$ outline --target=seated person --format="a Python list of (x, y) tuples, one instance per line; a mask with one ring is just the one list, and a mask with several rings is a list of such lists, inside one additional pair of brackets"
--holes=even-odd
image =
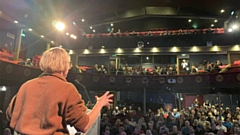
[(29, 66), (32, 67), (33, 65), (33, 64), (30, 58), (27, 58), (26, 61), (19, 62), (18, 64), (25, 66)]
[(9, 49), (8, 51), (8, 44), (3, 44), (5, 45), (1, 48), (0, 49), (1, 52), (11, 53)]

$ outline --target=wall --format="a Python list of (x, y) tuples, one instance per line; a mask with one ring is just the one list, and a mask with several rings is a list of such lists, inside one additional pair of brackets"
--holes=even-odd
[(239, 60), (240, 60), (240, 54), (235, 54), (237, 53), (233, 54), (230, 54), (231, 63), (234, 63), (234, 61)]
[(87, 57), (83, 56), (85, 57), (78, 57), (78, 65), (85, 66), (95, 66), (93, 65), (98, 64), (99, 66), (104, 65), (105, 65), (107, 68), (110, 62), (109, 56), (85, 56)]

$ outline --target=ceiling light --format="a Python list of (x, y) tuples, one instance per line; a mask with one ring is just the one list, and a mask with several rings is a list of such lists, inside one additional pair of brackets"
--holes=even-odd
[(174, 46), (175, 47), (173, 47), (169, 50), (172, 52), (178, 52), (180, 50), (178, 48)]
[(73, 54), (73, 50), (69, 50), (69, 54)]
[(59, 31), (61, 31), (65, 29), (65, 24), (61, 22), (57, 22), (55, 26)]
[(141, 52), (141, 51), (138, 47), (133, 51), (136, 52)]
[(213, 48), (213, 51), (219, 51), (219, 47), (215, 45)]
[(73, 25), (76, 25), (75, 21), (74, 23), (73, 21)]
[(215, 23), (219, 21), (218, 20), (214, 20)]
[(211, 27), (214, 27), (214, 24), (211, 24)]
[(100, 52), (101, 53), (105, 53), (105, 50), (102, 48)]
[(69, 35), (68, 31), (66, 34), (67, 35)]
[(97, 31), (93, 30), (94, 33)]
[(0, 86), (0, 91), (6, 91), (7, 90), (6, 86)]
[(82, 23), (83, 22), (86, 20), (82, 19)]
[(232, 29), (230, 28), (229, 27), (228, 32), (232, 32)]
[(92, 26), (90, 26), (90, 29), (92, 29)]
[(160, 50), (158, 48), (154, 47), (151, 49), (151, 52), (158, 52)]
[(120, 48), (118, 48), (117, 51), (118, 53), (122, 53), (122, 49)]
[(232, 10), (231, 15), (234, 15), (235, 12), (233, 11)]
[(44, 38), (44, 35), (41, 35), (41, 38)]
[(111, 26), (113, 26), (113, 23), (111, 23)]
[(52, 45), (54, 42), (55, 41), (51, 41)]
[(226, 11), (223, 9), (221, 9), (220, 12), (223, 13)]
[(232, 27), (232, 29), (237, 29), (238, 27), (235, 23)]
[(58, 46), (62, 48), (62, 45), (60, 45)]
[(27, 30), (32, 31), (32, 29), (30, 28)]
[(18, 23), (19, 22), (15, 20), (14, 23)]
[(193, 20), (189, 19), (188, 22), (191, 22)]
[(89, 54), (89, 50), (87, 49), (85, 49), (84, 52), (84, 54)]
[(239, 51), (239, 45), (235, 45), (234, 49), (237, 51)]

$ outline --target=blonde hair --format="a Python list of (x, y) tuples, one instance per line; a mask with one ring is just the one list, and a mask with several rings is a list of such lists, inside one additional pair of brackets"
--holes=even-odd
[(63, 48), (57, 47), (53, 47), (55, 48), (51, 48), (43, 53), (43, 54), (40, 61), (40, 67), (42, 71), (49, 73), (53, 73), (58, 72), (58, 73), (69, 70), (70, 66), (70, 56)]

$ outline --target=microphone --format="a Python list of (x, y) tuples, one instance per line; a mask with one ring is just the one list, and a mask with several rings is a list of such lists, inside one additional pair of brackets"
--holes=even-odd
[(74, 82), (81, 86), (84, 90), (86, 95), (87, 95), (88, 100), (92, 103), (92, 102), (87, 91), (85, 86), (81, 83), (80, 82), (79, 80), (75, 79)]

